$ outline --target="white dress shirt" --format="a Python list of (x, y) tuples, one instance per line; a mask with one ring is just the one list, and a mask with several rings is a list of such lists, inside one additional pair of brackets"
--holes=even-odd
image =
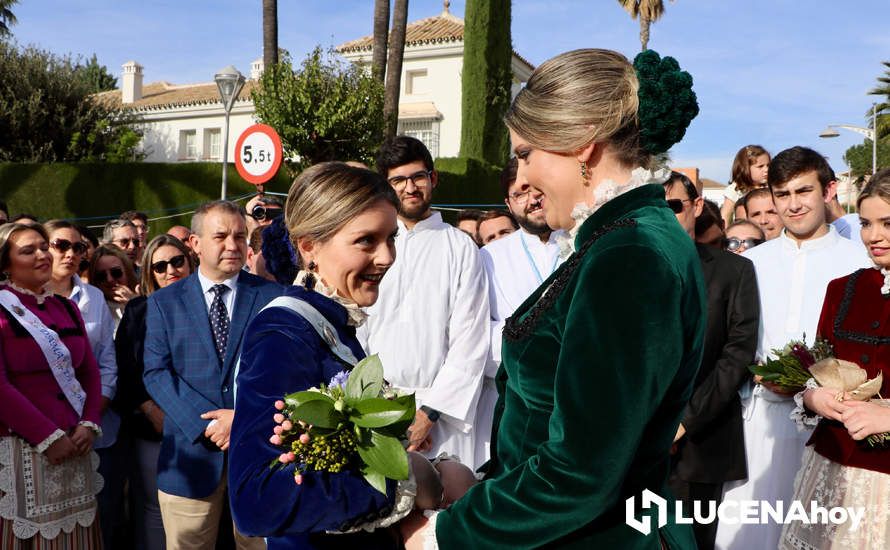
[(440, 213), (433, 213), (430, 217), (419, 222), (410, 230), (399, 220), (395, 263), (382, 280), (378, 302), (368, 309), (369, 318), (357, 333), (367, 353), (379, 353), (387, 380), (398, 387), (415, 392), (418, 406), (426, 405), (440, 412), (441, 416), (431, 432), (433, 446), (430, 456), (445, 452), (457, 455), (466, 464), (473, 464), (473, 440), (477, 401), (481, 390), (484, 368), (488, 357), (490, 321), (487, 283), (478, 248), (466, 234), (443, 222)]

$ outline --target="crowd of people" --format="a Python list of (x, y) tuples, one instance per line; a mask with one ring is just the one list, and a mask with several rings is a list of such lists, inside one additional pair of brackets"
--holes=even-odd
[[(890, 409), (811, 384), (796, 396), (750, 374), (749, 367), (794, 340), (827, 339), (838, 358), (856, 362), (873, 377), (888, 371), (890, 268), (890, 169), (873, 174), (857, 200), (858, 214), (847, 214), (836, 199), (836, 178), (823, 155), (797, 146), (772, 156), (758, 144), (739, 149), (723, 205), (706, 201), (698, 184), (679, 172), (654, 168), (640, 128), (637, 73), (622, 55), (605, 50), (576, 50), (540, 65), (506, 114), (514, 154), (499, 178), (505, 209), (460, 212), (453, 227), (432, 206), (439, 177), (432, 157), (421, 141), (401, 135), (382, 144), (374, 169), (332, 161), (308, 168), (294, 181), (286, 201), (260, 193), (244, 205), (221, 199), (196, 209), (189, 224), (152, 237), (146, 214), (131, 210), (106, 223), (99, 235), (70, 221), (14, 216), (0, 205), (0, 285), (0, 548), (29, 548), (411, 548), (596, 547), (625, 548), (887, 548), (890, 543), (890, 450), (864, 448), (861, 440), (890, 430)], [(286, 394), (319, 386), (370, 353), (379, 355), (387, 382), (416, 397), (417, 410), (404, 442), (413, 468), (408, 480), (387, 481), (385, 494), (369, 485), (360, 471), (304, 472), (298, 483), (274, 436), (283, 422), (275, 405)], [(698, 523), (690, 527), (674, 520), (644, 535), (625, 524), (625, 500), (647, 489), (692, 509), (695, 502), (816, 500), (822, 506), (860, 506), (866, 510), (862, 525)]]

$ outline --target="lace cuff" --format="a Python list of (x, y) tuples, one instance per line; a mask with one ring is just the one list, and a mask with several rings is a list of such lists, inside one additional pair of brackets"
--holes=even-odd
[(423, 515), (429, 520), (422, 532), (423, 538), (423, 550), (439, 550), (439, 549), (436, 537), (436, 522), (438, 511), (426, 510)]
[(94, 423), (89, 421), (81, 421), (77, 424), (86, 427), (90, 429), (94, 432), (96, 437), (98, 438), (102, 436), (102, 431), (100, 427)]
[(362, 531), (366, 531), (371, 532), (377, 529), (389, 527), (405, 517), (414, 509), (414, 504), (417, 491), (417, 484), (413, 472), (410, 472), (409, 479), (405, 480), (401, 480), (397, 482), (396, 492), (394, 505), (392, 511), (386, 516), (379, 519), (360, 524), (352, 528), (342, 531), (333, 531), (330, 533), (352, 533)]
[(789, 416), (797, 425), (798, 431), (804, 431), (813, 428), (818, 424), (822, 417), (806, 409), (803, 400), (804, 393), (810, 389), (816, 389), (820, 387), (813, 377), (807, 380), (805, 389), (794, 396), (795, 407), (791, 412)]
[(45, 439), (41, 442), (35, 447), (36, 452), (40, 453), (44, 453), (52, 444), (66, 435), (64, 431), (60, 429), (57, 429)]

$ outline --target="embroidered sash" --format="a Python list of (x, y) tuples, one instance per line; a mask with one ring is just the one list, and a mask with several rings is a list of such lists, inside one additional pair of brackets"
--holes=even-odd
[(0, 290), (0, 305), (15, 316), (36, 342), (46, 359), (52, 373), (68, 401), (80, 417), (83, 413), (86, 395), (75, 374), (70, 352), (61, 340), (56, 332), (47, 327), (36, 315), (25, 307), (16, 295), (7, 290)]

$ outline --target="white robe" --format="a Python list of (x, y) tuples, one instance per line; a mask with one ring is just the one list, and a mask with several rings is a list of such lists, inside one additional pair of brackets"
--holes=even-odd
[(433, 446), (427, 456), (435, 456), (442, 452), (457, 455), (464, 464), (475, 467), (474, 446), (476, 409), (481, 389), (484, 369), (489, 353), (489, 308), (486, 277), (478, 249), (469, 236), (442, 221), (441, 214), (433, 213), (430, 217), (419, 222), (410, 231), (399, 219), (399, 232), (396, 238), (396, 261), (382, 281), (378, 302), (368, 309), (368, 321), (356, 332), (366, 352), (379, 354), (383, 364), (385, 378), (396, 387), (415, 392), (418, 407), (426, 405), (440, 412), (441, 416), (431, 432)]
[[(813, 343), (828, 283), (864, 267), (873, 266), (863, 246), (842, 237), (831, 226), (825, 236), (803, 242), (800, 247), (783, 232), (779, 237), (749, 250), (744, 253), (754, 264), (760, 296), (761, 318), (758, 346), (758, 359), (764, 358), (774, 349), (781, 349), (792, 340), (805, 340), (809, 346)], [(794, 478), (800, 468), (803, 450), (812, 430), (799, 431), (789, 416), (794, 407), (793, 398), (778, 395), (758, 385), (749, 398), (743, 400), (744, 430), (748, 479), (724, 484), (724, 501), (764, 500), (773, 504), (782, 501), (786, 510), (792, 503)], [(722, 522), (718, 525), (716, 548), (723, 550), (745, 550), (753, 548), (777, 548), (782, 525), (727, 524)]]
[(480, 465), (489, 459), (490, 433), (496, 403), (498, 396), (494, 380), (501, 361), (502, 333), (505, 321), (559, 265), (559, 247), (555, 238), (562, 232), (552, 232), (547, 242), (542, 242), (540, 238), (520, 229), (503, 238), (494, 241), (482, 248), (481, 253), (489, 284), (489, 295), (491, 310), (491, 355), (485, 370), (485, 377), (477, 411), (476, 463)]

